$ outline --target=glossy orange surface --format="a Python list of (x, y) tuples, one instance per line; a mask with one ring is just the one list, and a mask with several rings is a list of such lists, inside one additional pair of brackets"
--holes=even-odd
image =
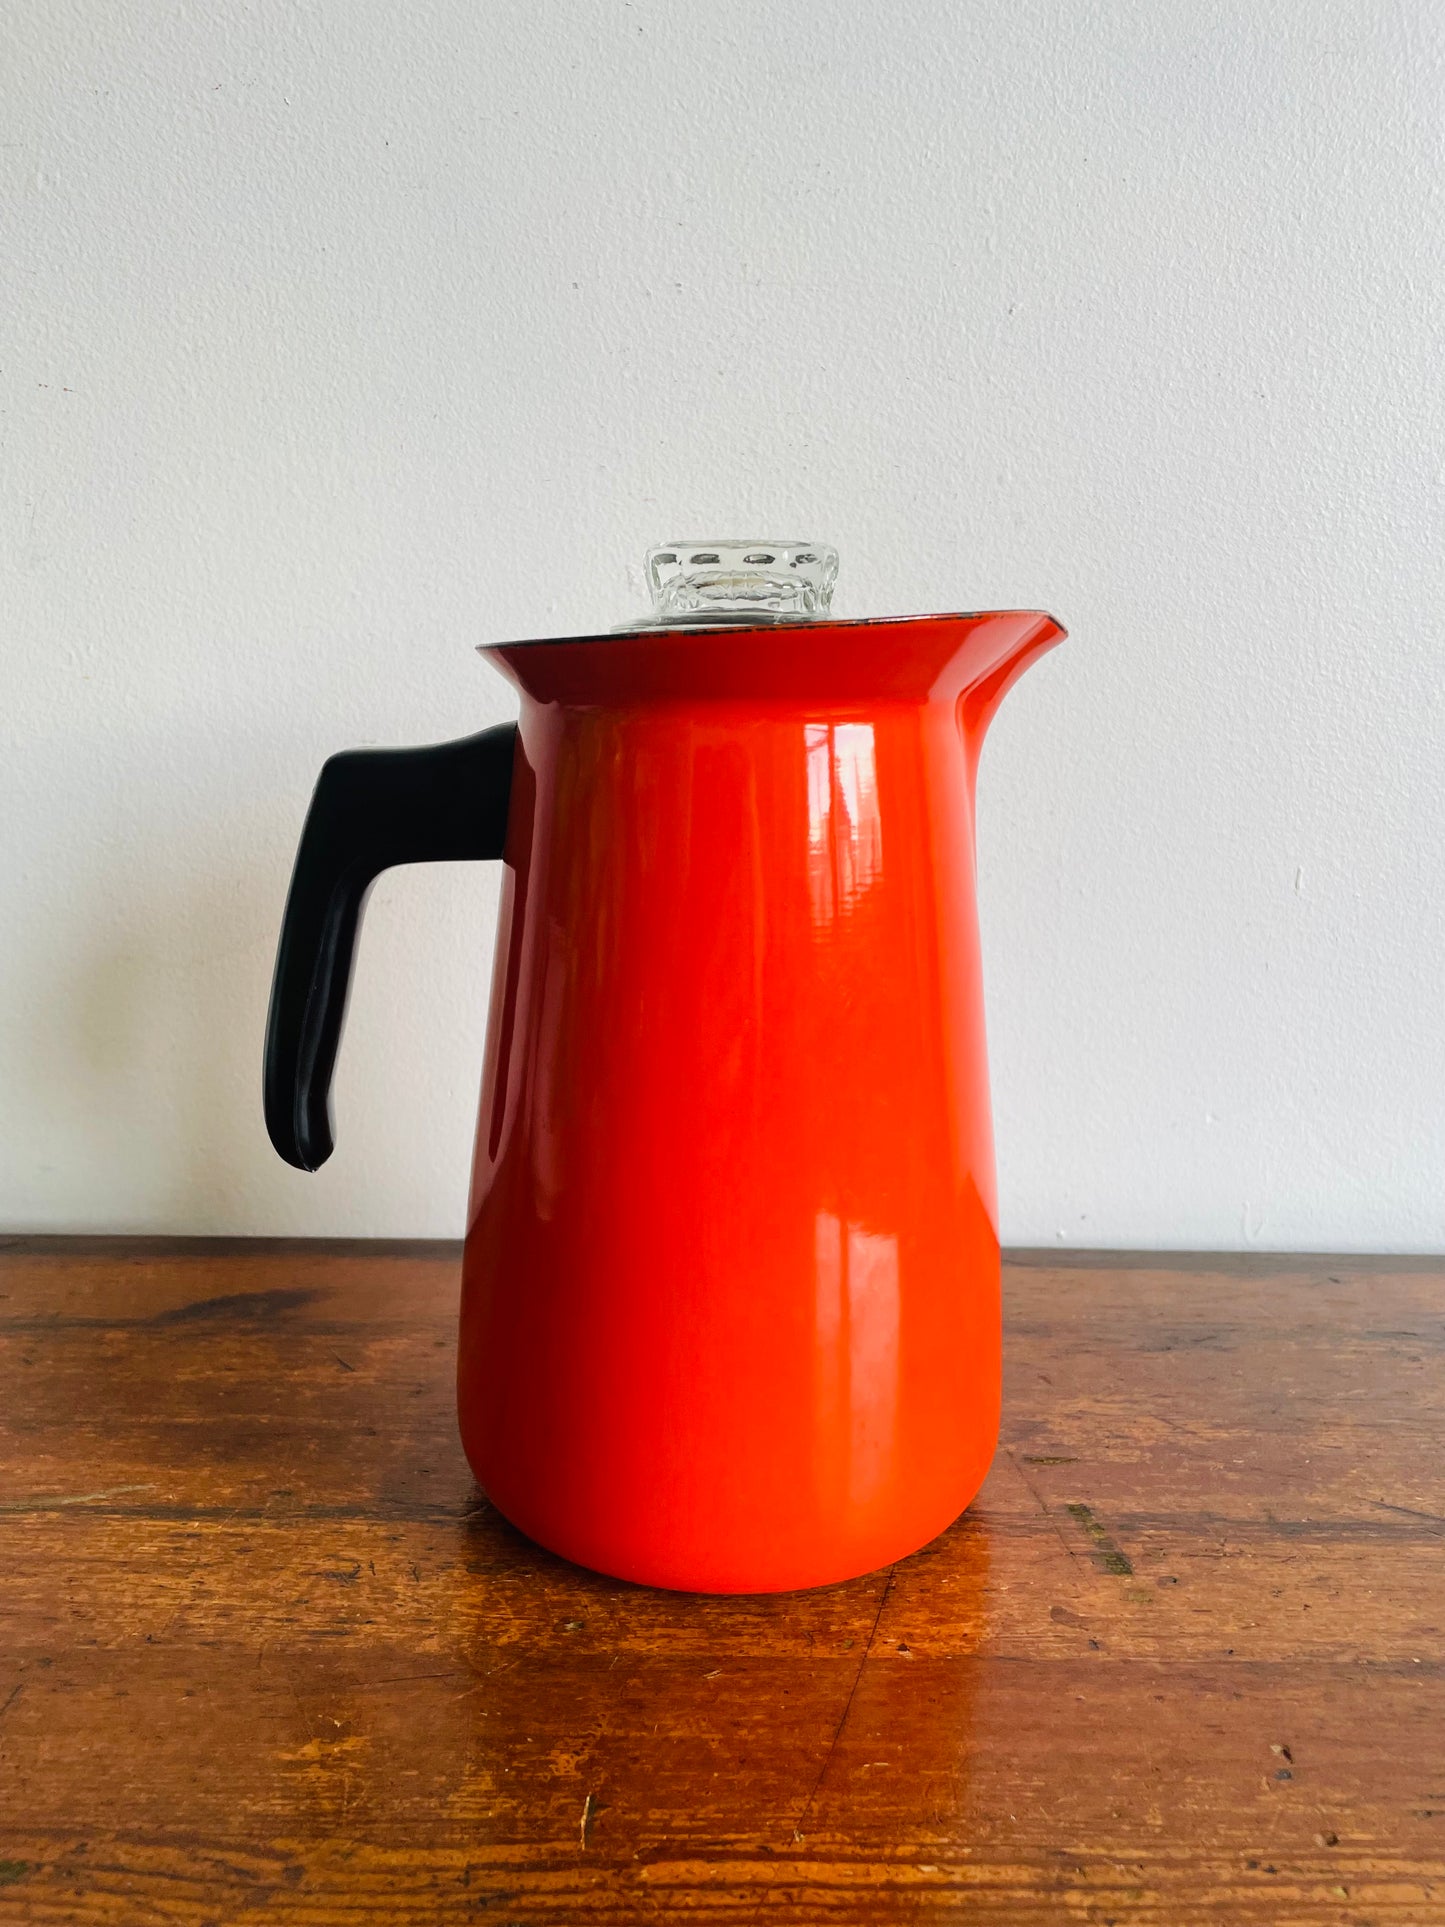
[(1014, 613), (700, 632), (650, 632), (486, 651), (523, 691), (503, 899), (464, 1269), (459, 1384), (462, 1437), (476, 1476), (503, 1514), (545, 1546), (605, 1573), (666, 1586), (721, 1591), (792, 1589), (861, 1574), (921, 1546), (965, 1508), (985, 1475), (996, 1442), (1000, 1380), (999, 1262), (974, 882), (973, 773), (988, 717), (1013, 678), (1063, 634), (1046, 615)]

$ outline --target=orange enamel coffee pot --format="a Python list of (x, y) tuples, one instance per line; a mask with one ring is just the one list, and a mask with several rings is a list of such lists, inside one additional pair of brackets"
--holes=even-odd
[(1047, 614), (1017, 611), (846, 621), (827, 615), (837, 556), (819, 544), (718, 542), (672, 545), (648, 556), (656, 613), (622, 632), (484, 648), (521, 694), (519, 722), (434, 748), (350, 751), (325, 764), (305, 824), (281, 934), (264, 1061), (267, 1130), (285, 1160), (314, 1171), (332, 1152), (329, 1094), (358, 922), (369, 883), (388, 865), (437, 859), (500, 858), (504, 877), (462, 1279), (458, 1389), (461, 1438), (477, 1480), (504, 1516), (544, 1547), (612, 1576), (666, 1587), (725, 1592), (787, 1590), (847, 1579), (911, 1553), (944, 1529), (977, 1493), (996, 1444), (1000, 1394), (999, 1255), (974, 877), (974, 778), (984, 732), (1007, 687), (1064, 633)]

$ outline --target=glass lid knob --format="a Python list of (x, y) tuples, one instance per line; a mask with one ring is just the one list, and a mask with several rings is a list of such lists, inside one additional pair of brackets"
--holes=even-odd
[(673, 543), (652, 548), (647, 555), (647, 574), (653, 601), (652, 623), (693, 626), (710, 622), (734, 622), (748, 618), (814, 618), (828, 615), (838, 566), (836, 549), (816, 542), (730, 539)]

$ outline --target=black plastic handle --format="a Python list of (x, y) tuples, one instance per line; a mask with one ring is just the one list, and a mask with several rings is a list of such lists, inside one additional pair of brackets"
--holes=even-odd
[(281, 929), (267, 1025), (264, 1070), (264, 1104), (268, 1135), (282, 1159), (311, 1172), (327, 1160), (333, 1148), (330, 1089), (346, 1008), (355, 939), (367, 892), (379, 872), (396, 865), (424, 861), (501, 858), (504, 850), (517, 728), (506, 724), (454, 742), (421, 748), (348, 751), (329, 758), (321, 772), (303, 830)]

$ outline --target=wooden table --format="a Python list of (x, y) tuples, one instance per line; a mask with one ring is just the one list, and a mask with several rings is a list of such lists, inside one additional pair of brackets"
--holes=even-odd
[(570, 1569), (511, 1532), (469, 1482), (453, 1423), (454, 1248), (21, 1239), (0, 1253), (0, 1921), (111, 1923), (409, 1923), (770, 1922), (1427, 1923), (1445, 1912), (1445, 1262), (1018, 1254), (1007, 1272), (1008, 1378), (1003, 1447), (978, 1505), (917, 1558), (842, 1587), (791, 1597), (723, 1599), (653, 1593)]

